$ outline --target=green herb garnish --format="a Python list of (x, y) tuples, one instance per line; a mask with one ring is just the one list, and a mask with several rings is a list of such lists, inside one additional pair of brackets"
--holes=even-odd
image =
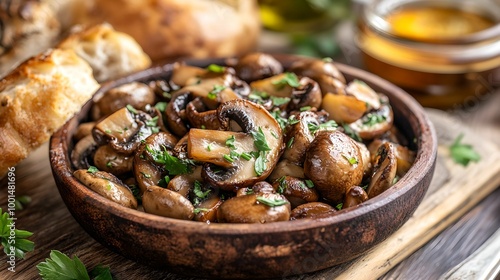
[(228, 138), (225, 143), (226, 145), (227, 146), (231, 148), (232, 149), (236, 149), (235, 144), (234, 146), (235, 141), (235, 137), (234, 135), (230, 135), (232, 136)]
[(134, 114), (137, 114), (138, 112), (132, 105), (128, 104), (127, 103), (126, 107), (128, 111)]
[(249, 161), (252, 157), (249, 153), (245, 152), (244, 152), (240, 154), (241, 158), (245, 159), (245, 160)]
[(287, 103), (291, 100), (290, 99), (289, 97), (279, 97), (271, 96), (271, 99), (274, 105), (275, 106), (279, 106)]
[(285, 74), (284, 72), (284, 77), (282, 79), (275, 81), (274, 81), (271, 83), (277, 86), (282, 87), (283, 87), (286, 85), (288, 85), (295, 88), (300, 86), (299, 80), (295, 73), (287, 72)]
[(386, 121), (386, 116), (373, 113), (368, 113), (367, 115), (362, 118), (362, 121), (364, 126), (368, 126), (370, 127), (380, 123), (382, 123)]
[(317, 131), (322, 130), (330, 130), (338, 127), (337, 123), (333, 120), (332, 120), (327, 121), (327, 122), (319, 124), (312, 123), (308, 123), (308, 128), (310, 132), (311, 135), (314, 135)]
[(286, 177), (287, 176), (283, 176), (278, 179), (278, 188), (277, 192), (280, 194), (283, 194), (285, 191), (287, 187), (287, 185), (285, 181)]
[(283, 206), (282, 205), (288, 204), (288, 201), (284, 199), (279, 199), (275, 198), (271, 199), (265, 197), (259, 196), (257, 196), (256, 199), (257, 201), (271, 207)]
[(343, 206), (343, 203), (340, 203), (335, 206), (335, 207), (337, 210), (341, 210)]
[[(27, 239), (33, 235), (31, 232), (23, 230), (16, 229), (15, 226), (10, 225), (15, 225), (14, 219), (10, 217), (8, 212), (2, 212), (2, 209), (0, 207), (0, 239), (6, 255), (12, 255), (14, 252), (15, 257), (19, 259), (24, 259), (26, 253), (33, 251), (34, 247), (34, 242)], [(13, 229), (13, 235), (10, 234)]]
[(88, 173), (94, 174), (99, 171), (97, 167), (93, 166), (90, 166), (87, 170)]
[(307, 179), (309, 180), (305, 180), (305, 183), (308, 188), (314, 188), (314, 184), (311, 180)]
[(463, 132), (461, 134), (457, 136), (453, 143), (449, 148), (450, 154), (454, 162), (462, 165), (467, 166), (471, 161), (478, 162), (482, 157), (474, 149), (471, 144), (465, 144), (461, 143), (464, 136)]
[(180, 160), (180, 159), (174, 156), (169, 154), (167, 150), (161, 151), (155, 150), (150, 147), (146, 145), (145, 149), (150, 153), (155, 162), (164, 165), (165, 169), (169, 171), (169, 175), (173, 175), (184, 174), (189, 172), (190, 168), (189, 169), (190, 162), (184, 160)]
[(220, 85), (214, 85), (213, 89), (208, 93), (207, 98), (212, 99), (210, 100), (214, 100), (216, 99), (218, 94), (227, 88), (226, 86)]
[(195, 208), (193, 211), (194, 214), (196, 215), (202, 212), (207, 212), (211, 210), (207, 208)]
[(76, 255), (71, 259), (66, 255), (56, 250), (52, 250), (50, 254), (50, 258), (45, 259), (45, 262), (41, 262), (36, 266), (43, 280), (57, 280), (64, 279), (87, 280), (93, 279), (96, 280), (113, 280), (109, 267), (104, 267), (100, 265), (96, 266), (89, 274), (85, 266)]
[(254, 139), (254, 144), (256, 148), (260, 151), (270, 151), (271, 149), (268, 144), (266, 138), (265, 134), (263, 132), (261, 127), (259, 127), (257, 131), (252, 131), (251, 133)]
[(293, 146), (294, 141), (294, 137), (291, 137), (287, 143), (287, 148), (291, 149), (290, 148)]
[(349, 157), (344, 154), (342, 155), (351, 165), (358, 164), (358, 160), (354, 157)]
[(194, 183), (194, 187), (193, 191), (196, 196), (197, 197), (201, 199), (206, 199), (211, 191), (211, 189), (205, 190), (207, 191), (202, 191), (202, 186), (200, 182), (199, 181), (195, 181)]
[(344, 129), (344, 133), (356, 141), (361, 142), (362, 142), (362, 140), (358, 133), (353, 130), (348, 124), (344, 124), (342, 125)]
[(311, 110), (312, 107), (310, 106), (305, 106), (303, 108), (302, 106), (299, 110), (301, 111), (299, 112), (303, 112)]
[(210, 64), (207, 68), (208, 71), (215, 73), (223, 73), (225, 71), (225, 67), (223, 66), (218, 65), (214, 64)]
[(224, 156), (223, 154), (223, 158), (227, 161), (231, 163), (235, 162), (234, 161), (234, 159), (229, 155), (225, 154)]
[(267, 160), (266, 157), (266, 153), (265, 151), (261, 151), (255, 161), (254, 168), (255, 173), (259, 176), (266, 170), (266, 164)]
[(168, 104), (167, 102), (157, 102), (154, 107), (160, 111), (161, 112), (165, 112), (166, 108)]

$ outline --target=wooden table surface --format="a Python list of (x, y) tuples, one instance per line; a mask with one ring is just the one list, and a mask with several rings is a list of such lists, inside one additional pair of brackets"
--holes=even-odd
[[(25, 210), (16, 211), (16, 215), (18, 219), (16, 224), (19, 229), (25, 229), (36, 233), (31, 239), (36, 243), (35, 251), (27, 254), (26, 259), (17, 261), (15, 274), (8, 271), (4, 255), (0, 264), (0, 279), (37, 279), (38, 272), (35, 266), (49, 256), (50, 250), (59, 250), (71, 256), (75, 254), (82, 260), (89, 269), (100, 263), (110, 266), (113, 274), (117, 279), (189, 279), (160, 270), (152, 270), (146, 266), (135, 263), (107, 249), (92, 239), (76, 222), (65, 207), (58, 193), (50, 171), (47, 144), (30, 156), (30, 158), (19, 165), (16, 170), (16, 195), (29, 195), (33, 200)], [(398, 264), (389, 264), (392, 268), (380, 279), (437, 279), (469, 256), (500, 228), (500, 189), (498, 187), (456, 221), (452, 223), (423, 246)], [(488, 139), (500, 145), (500, 92), (488, 96), (473, 106), (450, 113), (478, 132), (478, 139)], [(295, 279), (328, 279), (335, 275), (326, 270), (315, 274), (293, 277)], [(0, 183), (0, 206), (5, 210), (7, 197), (7, 183), (5, 179)], [(480, 146), (482, 142), (476, 142), (474, 146)]]

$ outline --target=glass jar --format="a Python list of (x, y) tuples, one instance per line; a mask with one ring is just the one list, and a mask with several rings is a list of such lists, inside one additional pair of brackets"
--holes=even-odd
[(365, 6), (358, 21), (359, 30), (356, 41), (363, 54), (363, 58), (366, 69), (407, 90), (424, 106), (446, 108), (465, 102), (468, 97), (483, 94), (500, 82), (500, 2), (484, 0), (377, 0)]

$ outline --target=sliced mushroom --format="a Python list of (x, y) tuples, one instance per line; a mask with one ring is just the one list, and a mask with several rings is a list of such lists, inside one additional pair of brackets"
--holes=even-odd
[(317, 108), (321, 107), (322, 101), (322, 93), (317, 82), (307, 77), (302, 77), (299, 81), (299, 87), (293, 89), (291, 95), (291, 100), (288, 104), (287, 109), (291, 111), (295, 110), (299, 110), (306, 107)]
[(194, 187), (196, 181), (202, 182), (201, 172), (202, 166), (198, 166), (193, 169), (192, 173), (184, 174), (179, 174), (169, 181), (167, 188), (180, 194), (187, 198)]
[(275, 58), (270, 55), (262, 53), (251, 53), (239, 58), (237, 63), (234, 67), (238, 76), (246, 82), (250, 82), (270, 77), (279, 74), (283, 72), (283, 66)]
[[(391, 142), (395, 148), (396, 155), (397, 161), (397, 176), (402, 177), (409, 170), (413, 163), (415, 159), (415, 152), (402, 145)], [(376, 160), (378, 150), (382, 144), (386, 142), (386, 140), (376, 139), (369, 144), (369, 149), (372, 161)]]
[(192, 101), (186, 106), (186, 115), (191, 127), (195, 128), (199, 128), (212, 130), (216, 130), (220, 128), (220, 124), (218, 119), (216, 110), (206, 110), (208, 109), (198, 97)]
[(92, 130), (95, 125), (95, 122), (88, 122), (84, 123), (81, 123), (78, 127), (73, 137), (75, 141), (78, 141), (82, 139), (87, 136), (92, 134)]
[(259, 80), (250, 83), (250, 87), (254, 90), (261, 92), (264, 92), (271, 96), (278, 97), (291, 97), (294, 87), (290, 85), (288, 81), (293, 80), (297, 82), (297, 86), (299, 86), (298, 79), (296, 75), (292, 73), (286, 72), (287, 73), (282, 73), (271, 77)]
[(183, 92), (178, 92), (173, 95), (171, 100), (168, 104), (165, 111), (165, 117), (166, 123), (171, 132), (178, 137), (182, 137), (188, 132), (189, 128), (187, 124), (187, 119), (185, 110), (187, 105), (191, 101), (192, 97), (191, 93), (187, 91), (181, 91)]
[(97, 148), (97, 145), (92, 136), (93, 135), (88, 135), (77, 142), (77, 143), (72, 151), (71, 156), (71, 160), (72, 164), (75, 169), (86, 169), (90, 167), (93, 156)]
[(94, 105), (92, 106), (91, 115), (94, 120), (98, 120), (101, 118), (111, 114), (124, 107), (129, 104), (135, 108), (142, 110), (149, 104), (155, 104), (155, 95), (152, 89), (145, 84), (137, 82), (131, 82), (112, 89), (104, 93), (101, 97), (96, 100)]
[(363, 117), (349, 125), (353, 131), (354, 131), (364, 140), (371, 140), (379, 137), (388, 131), (392, 127), (393, 123), (393, 112), (391, 107), (387, 104), (382, 104), (378, 110), (367, 113)]
[(193, 80), (193, 78), (199, 78), (204, 75), (207, 71), (208, 70), (198, 67), (193, 66), (185, 65), (187, 64), (176, 62), (178, 63), (174, 63), (171, 79), (170, 80), (176, 85), (182, 87), (188, 85), (188, 82)]
[[(251, 194), (234, 197), (223, 202), (219, 207), (217, 214), (218, 222), (237, 223), (266, 223), (289, 220), (291, 211), (289, 203), (284, 196), (272, 193), (263, 193), (261, 194)], [(262, 202), (266, 200), (276, 204), (278, 206), (271, 206)]]
[(299, 61), (294, 62), (290, 68), (290, 70), (298, 75), (308, 77), (316, 81), (319, 85), (323, 94), (330, 93), (338, 93), (342, 91), (345, 86), (346, 80), (342, 74), (334, 64), (333, 61), (325, 60), (309, 59), (297, 60)]
[(319, 196), (312, 183), (312, 181), (307, 181), (297, 178), (290, 176), (286, 176), (279, 179), (273, 183), (273, 188), (277, 190), (277, 192), (282, 194), (290, 201), (292, 209), (302, 204), (310, 202), (315, 202), (319, 200)]
[(174, 147), (173, 150), (173, 154), (178, 158), (182, 160), (186, 160), (189, 159), (188, 154), (188, 134), (185, 135), (180, 139)]
[(138, 110), (126, 108), (122, 108), (104, 119), (98, 122), (95, 126), (92, 132), (94, 139), (99, 145), (103, 145), (109, 143), (113, 149), (123, 154), (129, 155), (133, 153), (144, 139), (153, 133), (152, 128), (145, 124), (152, 119), (150, 115)]
[(273, 182), (284, 176), (291, 176), (302, 179), (305, 178), (303, 167), (297, 165), (288, 160), (284, 159), (282, 159), (282, 160), (278, 162), (276, 166), (273, 170), (271, 174), (267, 179), (271, 182)]
[(204, 200), (198, 204), (194, 210), (195, 215), (194, 218), (195, 221), (206, 222), (213, 222), (217, 221), (217, 213), (218, 209), (223, 202), (220, 198), (216, 193), (210, 193), (208, 197)]
[(352, 186), (346, 193), (343, 204), (342, 209), (344, 209), (358, 205), (367, 200), (368, 200), (368, 195), (364, 189), (359, 186)]
[(295, 119), (299, 122), (292, 125), (287, 126), (285, 139), (286, 147), (284, 152), (282, 158), (287, 160), (296, 165), (302, 166), (305, 158), (305, 154), (307, 149), (311, 143), (314, 139), (315, 130), (311, 130), (310, 128), (319, 127), (318, 116), (313, 112), (308, 111), (304, 112), (300, 112)]
[(374, 171), (368, 187), (367, 192), (370, 199), (380, 194), (386, 190), (393, 185), (396, 176), (397, 170), (397, 162), (396, 153), (394, 145), (390, 142), (385, 142), (379, 147), (374, 163)]
[(135, 178), (137, 179), (138, 184), (142, 194), (148, 188), (159, 184), (159, 181), (163, 179), (169, 172), (160, 164), (156, 163), (155, 156), (149, 151), (171, 151), (175, 146), (177, 139), (168, 133), (160, 132), (150, 136), (143, 141), (135, 153), (133, 163), (134, 168), (133, 169)]
[(170, 101), (172, 93), (173, 92), (179, 89), (179, 87), (178, 86), (174, 84), (172, 80), (167, 80), (161, 79), (159, 80), (154, 80), (149, 82), (148, 85), (153, 91), (157, 98), (157, 99), (168, 102)]
[(102, 196), (123, 206), (134, 209), (137, 209), (137, 201), (128, 187), (112, 174), (102, 171), (91, 172), (87, 170), (83, 169), (78, 169), (73, 174), (79, 181), (90, 189), (96, 192)]
[(186, 198), (180, 194), (173, 191), (156, 186), (152, 186), (147, 189), (144, 193), (142, 198), (142, 202), (145, 212), (148, 213), (171, 218), (177, 219), (188, 220), (192, 220), (194, 216), (194, 208), (190, 201)]
[(304, 204), (298, 206), (292, 210), (291, 216), (290, 220), (305, 219), (314, 219), (325, 218), (336, 214), (337, 210), (333, 207), (325, 203), (319, 202), (312, 202)]
[(379, 95), (370, 87), (365, 83), (359, 80), (353, 80), (346, 86), (345, 91), (347, 95), (353, 96), (357, 99), (366, 103), (369, 110), (377, 110), (380, 108), (381, 104)]
[[(242, 149), (246, 149), (253, 140), (254, 146), (251, 150), (242, 150), (242, 152), (255, 155), (250, 157), (240, 156), (228, 161), (232, 166), (225, 168), (209, 163), (205, 163), (202, 173), (203, 178), (213, 185), (225, 190), (231, 190), (235, 191), (239, 188), (251, 185), (255, 182), (264, 180), (271, 172), (280, 157), (283, 146), (283, 137), (280, 126), (270, 113), (261, 106), (246, 100), (233, 100), (222, 104), (218, 109), (218, 117), (223, 129), (229, 129), (231, 126), (231, 122), (235, 122), (242, 130), (242, 141), (234, 141), (237, 153), (240, 145)], [(197, 139), (190, 133), (189, 138), (192, 143), (206, 143), (205, 148), (212, 141), (216, 142), (229, 136), (227, 132), (214, 131), (210, 131), (212, 136), (207, 135), (208, 139)], [(231, 157), (230, 151), (224, 158), (227, 162), (227, 156)], [(218, 136), (219, 132), (223, 137)], [(268, 145), (265, 148), (264, 143)]]
[(364, 115), (367, 109), (366, 103), (351, 96), (328, 93), (323, 97), (323, 101), (321, 106), (323, 110), (327, 111), (329, 113), (329, 117), (338, 123), (351, 123), (359, 119)]
[(96, 167), (100, 170), (111, 173), (118, 176), (132, 171), (133, 165), (133, 156), (126, 155), (118, 153), (108, 144), (99, 147), (96, 151), (94, 157), (94, 163)]
[(324, 198), (329, 201), (336, 202), (341, 201), (347, 191), (351, 186), (360, 184), (363, 177), (363, 171), (362, 156), (356, 143), (349, 137), (343, 133), (338, 131), (319, 131), (307, 151), (304, 166), (305, 175), (312, 180), (317, 189)]

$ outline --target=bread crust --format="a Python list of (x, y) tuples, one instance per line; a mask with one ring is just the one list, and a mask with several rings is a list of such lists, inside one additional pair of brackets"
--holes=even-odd
[(51, 49), (24, 62), (8, 75), (0, 81), (0, 155), (0, 178), (6, 173), (9, 167), (14, 166), (28, 156), (30, 152), (48, 140), (52, 134), (77, 112), (81, 109), (82, 104), (89, 100), (99, 85), (93, 77), (91, 67), (71, 49)]

